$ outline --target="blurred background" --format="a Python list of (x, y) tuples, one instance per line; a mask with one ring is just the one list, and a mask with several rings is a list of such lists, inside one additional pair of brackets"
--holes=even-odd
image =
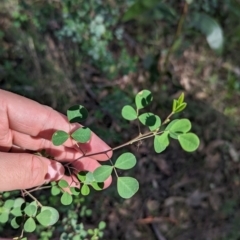
[[(138, 160), (137, 167), (131, 172), (140, 182), (140, 191), (131, 199), (123, 201), (118, 195), (114, 185), (102, 193), (94, 193), (85, 198), (76, 199), (73, 206), (64, 207), (47, 190), (37, 194), (41, 202), (55, 205), (61, 213), (61, 221), (56, 226), (45, 229), (40, 226), (34, 234), (29, 234), (29, 239), (59, 239), (64, 232), (65, 239), (74, 239), (74, 234), (79, 230), (88, 235), (87, 230), (97, 228), (100, 221), (104, 221), (106, 225), (102, 239), (171, 240), (240, 240), (240, 157), (240, 126), (240, 66), (240, 0), (168, 0), (20, 0), (0, 0), (0, 87), (38, 101), (64, 113), (71, 105), (82, 104), (89, 110), (90, 116), (85, 123), (112, 147), (116, 146), (129, 140), (137, 134), (137, 126), (121, 118), (121, 109), (126, 104), (133, 104), (135, 94), (142, 89), (148, 89), (153, 92), (154, 100), (149, 109), (164, 119), (171, 112), (172, 100), (184, 92), (188, 106), (178, 117), (186, 117), (192, 121), (193, 131), (201, 138), (201, 145), (195, 153), (185, 153), (174, 140), (168, 149), (161, 154), (154, 153), (151, 139), (137, 145), (132, 145), (128, 149), (136, 155)], [(9, 224), (0, 224), (0, 232), (4, 238), (16, 236), (18, 231), (11, 228)], [(90, 239), (89, 235), (81, 239)]]

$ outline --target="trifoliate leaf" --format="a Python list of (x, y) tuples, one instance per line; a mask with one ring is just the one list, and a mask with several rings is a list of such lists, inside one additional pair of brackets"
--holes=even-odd
[(66, 142), (69, 137), (69, 134), (64, 131), (60, 130), (56, 131), (52, 136), (52, 142), (55, 146), (59, 146), (63, 144), (65, 142)]
[(120, 196), (125, 199), (131, 198), (138, 190), (139, 189), (139, 185), (138, 181), (134, 178), (130, 177), (118, 177), (117, 182), (117, 190)]
[(128, 152), (126, 153), (122, 153), (124, 154), (120, 155), (116, 161), (114, 166), (117, 168), (124, 170), (130, 169), (134, 167), (136, 164), (136, 158), (132, 153)]

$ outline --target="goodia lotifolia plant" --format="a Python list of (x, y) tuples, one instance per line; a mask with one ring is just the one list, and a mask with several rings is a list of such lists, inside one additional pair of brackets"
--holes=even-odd
[[(0, 210), (0, 223), (10, 222), (11, 226), (16, 229), (21, 227), (22, 231), (20, 236), (14, 239), (23, 239), (24, 232), (32, 232), (36, 230), (37, 224), (47, 227), (54, 225), (59, 219), (59, 214), (58, 210), (51, 206), (44, 206), (37, 198), (32, 195), (32, 192), (44, 188), (51, 188), (51, 196), (57, 196), (63, 205), (69, 205), (77, 202), (83, 196), (89, 195), (92, 190), (103, 190), (104, 183), (113, 173), (117, 179), (117, 191), (120, 196), (125, 199), (131, 198), (139, 189), (139, 182), (133, 177), (122, 174), (122, 171), (128, 170), (134, 167), (137, 161), (133, 153), (127, 152), (123, 153), (116, 159), (109, 159), (108, 163), (100, 166), (92, 172), (86, 171), (79, 171), (74, 167), (74, 163), (82, 158), (102, 154), (108, 155), (108, 153), (148, 138), (153, 138), (153, 145), (156, 153), (161, 153), (168, 147), (170, 139), (178, 140), (182, 149), (188, 152), (194, 152), (198, 147), (200, 142), (198, 137), (194, 133), (190, 132), (191, 128), (191, 123), (187, 118), (170, 120), (175, 113), (178, 113), (185, 109), (187, 105), (184, 101), (184, 94), (181, 94), (179, 98), (173, 100), (172, 111), (163, 122), (159, 116), (153, 113), (144, 111), (144, 108), (152, 102), (153, 98), (150, 90), (143, 90), (135, 95), (135, 106), (125, 105), (122, 109), (121, 113), (123, 118), (130, 121), (137, 121), (138, 129), (138, 133), (136, 137), (125, 143), (106, 151), (88, 154), (83, 151), (80, 146), (81, 143), (87, 143), (91, 138), (92, 131), (87, 127), (83, 126), (71, 132), (65, 132), (60, 129), (55, 132), (52, 137), (52, 141), (55, 146), (59, 146), (65, 143), (70, 137), (76, 145), (76, 147), (84, 154), (70, 163), (66, 163), (65, 167), (72, 178), (72, 181), (80, 183), (80, 187), (72, 187), (67, 181), (63, 180), (29, 190), (21, 190), (22, 197), (3, 201)], [(68, 109), (67, 113), (67, 117), (70, 123), (81, 122), (88, 118), (88, 113), (84, 106), (80, 105), (76, 105)], [(74, 236), (77, 239), (84, 239), (88, 236), (102, 236), (102, 225), (94, 230), (85, 231), (81, 225), (77, 226), (75, 219), (72, 226), (75, 230)], [(69, 239), (70, 235), (65, 232), (62, 235), (62, 239)], [(142, 125), (147, 127), (148, 131), (143, 133), (141, 131)], [(27, 195), (33, 201), (27, 202), (26, 198)], [(119, 170), (121, 170), (121, 174), (118, 174)]]

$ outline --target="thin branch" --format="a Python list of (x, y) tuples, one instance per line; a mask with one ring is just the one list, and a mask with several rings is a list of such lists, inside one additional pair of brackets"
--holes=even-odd
[(43, 206), (32, 194), (28, 191), (24, 189), (21, 191), (25, 192), (25, 195), (27, 195), (33, 199), (35, 201), (36, 201), (38, 206), (43, 207)]

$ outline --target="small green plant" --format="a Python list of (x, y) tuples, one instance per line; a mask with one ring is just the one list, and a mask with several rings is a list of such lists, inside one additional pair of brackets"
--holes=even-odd
[[(193, 152), (199, 147), (199, 139), (194, 133), (190, 132), (191, 128), (191, 122), (187, 119), (176, 119), (171, 121), (171, 117), (176, 113), (183, 111), (187, 105), (184, 101), (184, 93), (178, 99), (174, 99), (171, 112), (163, 122), (159, 116), (149, 112), (144, 112), (144, 109), (152, 102), (153, 98), (152, 93), (148, 90), (143, 90), (135, 95), (135, 106), (125, 105), (122, 109), (121, 113), (123, 118), (130, 121), (136, 121), (138, 126), (138, 136), (125, 143), (105, 151), (88, 154), (81, 149), (80, 143), (87, 143), (91, 138), (91, 131), (88, 127), (83, 126), (71, 132), (66, 132), (58, 129), (52, 136), (52, 141), (55, 146), (59, 146), (63, 144), (70, 138), (82, 154), (82, 156), (74, 160), (70, 163), (66, 163), (65, 166), (73, 180), (71, 181), (80, 183), (80, 187), (74, 187), (65, 180), (61, 180), (57, 182), (53, 182), (48, 186), (42, 186), (29, 190), (22, 190), (23, 198), (10, 199), (2, 203), (0, 210), (0, 223), (5, 223), (9, 221), (13, 229), (22, 228), (22, 232), (20, 237), (14, 239), (23, 239), (23, 232), (34, 232), (37, 226), (37, 223), (45, 227), (53, 226), (58, 220), (59, 216), (58, 210), (50, 206), (45, 206), (40, 203), (37, 198), (32, 195), (32, 192), (44, 188), (50, 188), (52, 196), (59, 196), (60, 201), (64, 206), (78, 202), (81, 196), (88, 196), (93, 189), (98, 191), (103, 190), (104, 183), (113, 173), (117, 179), (117, 191), (120, 196), (125, 199), (131, 198), (139, 189), (139, 184), (136, 178), (124, 174), (122, 170), (128, 170), (134, 167), (137, 162), (136, 158), (133, 153), (127, 152), (123, 153), (115, 160), (109, 158), (109, 163), (100, 166), (92, 172), (84, 171), (78, 171), (74, 166), (75, 162), (85, 157), (91, 157), (100, 154), (108, 154), (126, 146), (143, 140), (149, 138), (153, 138), (154, 149), (156, 153), (161, 153), (168, 147), (170, 138), (179, 141), (181, 147), (188, 152)], [(62, 234), (61, 239), (73, 239), (74, 235), (78, 239), (84, 239), (89, 236), (93, 239), (100, 239), (103, 235), (102, 231), (105, 227), (105, 223), (100, 223), (98, 228), (85, 230), (82, 225), (77, 224), (77, 217), (68, 217), (72, 219), (71, 226), (72, 229), (71, 234), (66, 232)], [(76, 105), (68, 109), (67, 113), (67, 117), (70, 123), (81, 122), (85, 120), (88, 116), (87, 110), (81, 105)], [(31, 197), (32, 201), (27, 203), (25, 196)], [(121, 169), (121, 174), (118, 173)]]

